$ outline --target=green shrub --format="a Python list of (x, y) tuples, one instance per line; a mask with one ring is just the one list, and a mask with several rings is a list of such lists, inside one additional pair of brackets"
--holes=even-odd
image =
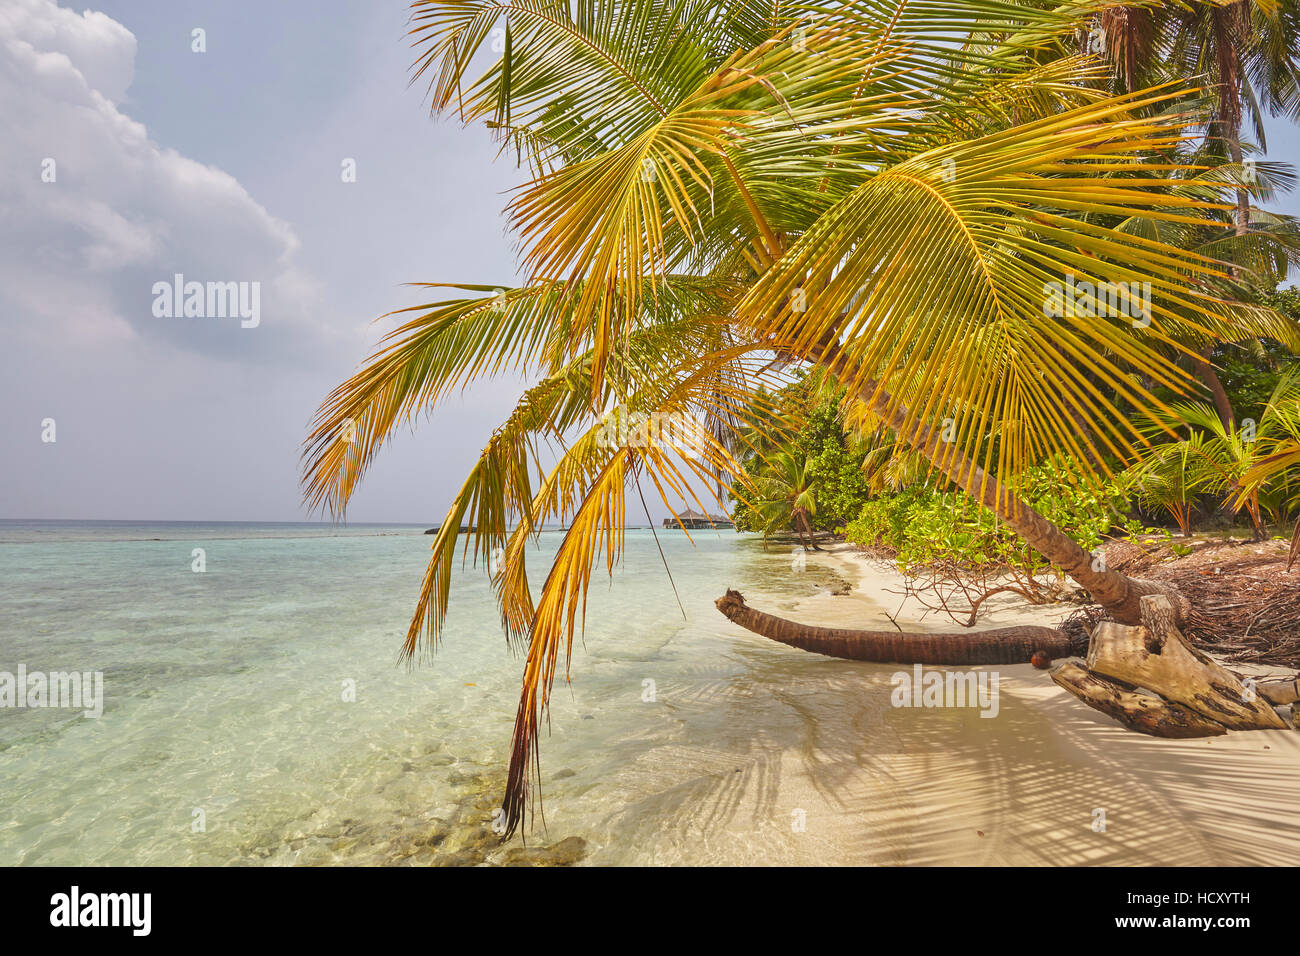
[[(919, 487), (869, 500), (846, 529), (847, 539), (863, 547), (886, 547), (896, 552), (900, 569), (906, 573), (926, 565), (950, 561), (971, 569), (1007, 566), (1032, 574), (1047, 569), (1048, 563), (988, 511), (963, 492)], [(1080, 544), (1087, 551), (1096, 550), (1107, 535), (1117, 530), (1131, 534), (1143, 531), (1141, 524), (1125, 517), (1129, 506), (1115, 483), (1100, 489), (1088, 489), (1069, 468), (1047, 463), (1026, 471), (1017, 486), (1023, 500)]]

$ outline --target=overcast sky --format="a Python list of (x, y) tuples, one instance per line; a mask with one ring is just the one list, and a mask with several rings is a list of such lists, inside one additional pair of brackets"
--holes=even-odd
[[(46, 0), (4, 0), (0, 5), (0, 303), (0, 517), (234, 520), (303, 519), (297, 482), (299, 445), (321, 398), (366, 356), (387, 324), (371, 325), (385, 311), (428, 300), (402, 283), (445, 280), (515, 284), (514, 258), (501, 215), (506, 190), (523, 177), (479, 129), (429, 117), (421, 88), (410, 87), (406, 2), (106, 0), (84, 14)], [(477, 389), (393, 442), (373, 469), (349, 512), (349, 520), (435, 522), (441, 518), (480, 446), (517, 397), (517, 382)], [(179, 272), (188, 280), (261, 282), (260, 325), (243, 329), (239, 318), (155, 318), (152, 286)], [(194, 28), (205, 30), (206, 53), (192, 52)], [(343, 183), (343, 160), (356, 160), (356, 182)], [(55, 420), (55, 443), (40, 441), (47, 417)], [(54, 182), (45, 181), (46, 159), (54, 159)]]
[[(405, 281), (515, 283), (515, 260), (501, 213), (508, 189), (523, 177), (480, 129), (429, 118), (423, 86), (410, 87), (407, 0), (98, 0), (91, 12), (45, 0), (0, 0), (0, 448), (0, 517), (189, 520), (301, 520), (297, 456), (309, 420), (323, 396), (364, 358), (387, 325), (371, 325), (380, 314), (423, 300)], [(482, 443), (513, 406), (518, 384), (478, 387), (388, 445), (352, 503), (350, 521), (434, 523), (440, 520)], [(179, 272), (190, 280), (260, 282), (260, 323), (244, 329), (239, 318), (155, 317), (153, 286)], [(1293, 160), (1300, 139), (1289, 125), (1272, 124), (1269, 157)], [(41, 441), (45, 419), (54, 419), (56, 442)], [(343, 182), (343, 162), (355, 160), (356, 182)], [(194, 52), (194, 29), (202, 29), (206, 52)], [(1300, 213), (1293, 195), (1277, 207)]]

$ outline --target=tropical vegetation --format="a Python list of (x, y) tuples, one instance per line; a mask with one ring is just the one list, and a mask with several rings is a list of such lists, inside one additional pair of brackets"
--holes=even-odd
[[(389, 435), (473, 381), (510, 374), (528, 378), (515, 410), (487, 439), (437, 533), (404, 648), (410, 657), (440, 638), (458, 554), (501, 554), (491, 573), (507, 638), (526, 652), (503, 809), (511, 832), (527, 818), (540, 772), (538, 738), (563, 650), (567, 669), (593, 570), (619, 562), (629, 510), (647, 493), (671, 509), (732, 485), (751, 512), (808, 524), (845, 506), (806, 493), (821, 450), (762, 446), (764, 408), (801, 368), (834, 385), (845, 434), (918, 464), (936, 495), (964, 493), (1041, 562), (1070, 577), (1116, 626), (1139, 624), (1145, 595), (1168, 597), (1177, 624), (1196, 610), (1168, 583), (1133, 578), (1098, 562), (1087, 546), (1096, 528), (1067, 527), (1034, 490), (1034, 470), (1050, 462), (1095, 496), (1163, 433), (1179, 438), (1170, 397), (1197, 398), (1216, 347), (1255, 340), (1300, 349), (1297, 323), (1265, 301), (1297, 248), (1289, 219), (1257, 209), (1287, 178), (1279, 164), (1247, 164), (1239, 113), (1295, 110), (1294, 3), (1014, 3), (1001, 0), (883, 0), (710, 3), (694, 0), (418, 0), (411, 19), (417, 66), (435, 111), (482, 123), (529, 173), (506, 209), (528, 281), (505, 287), (486, 277), (424, 285), (432, 301), (411, 308), (365, 364), (325, 399), (303, 450), (307, 503), (338, 516)], [(893, 632), (825, 635), (763, 623), (761, 633), (837, 656), (904, 661), (1018, 660), (1071, 645), (1050, 627), (899, 639)], [(693, 442), (607, 441), (610, 414), (687, 418), (699, 426)], [(547, 521), (567, 529), (541, 586), (529, 581), (524, 550)], [(1242, 489), (1289, 473), (1232, 467)], [(1268, 437), (1270, 468), (1294, 452), (1280, 428)]]

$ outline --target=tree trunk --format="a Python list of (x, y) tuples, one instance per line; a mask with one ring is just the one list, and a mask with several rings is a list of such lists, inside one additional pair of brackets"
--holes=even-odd
[(1185, 707), (1154, 696), (1141, 693), (1129, 686), (1091, 672), (1073, 658), (1055, 666), (1049, 674), (1053, 681), (1091, 707), (1112, 717), (1134, 731), (1158, 737), (1179, 739), (1224, 735), (1227, 731), (1223, 726)]
[(1067, 656), (1074, 652), (1069, 636), (1057, 629), (1032, 624), (958, 633), (926, 634), (824, 627), (803, 624), (750, 608), (739, 591), (729, 590), (714, 603), (721, 612), (733, 622), (752, 632), (795, 648), (836, 658), (897, 664), (966, 665), (1028, 663), (1039, 653), (1042, 667), (1049, 659)]
[(1253, 532), (1253, 541), (1260, 542), (1267, 540), (1268, 535), (1264, 525), (1258, 498), (1258, 492), (1252, 492), (1247, 501), (1247, 510), (1252, 522)]
[[(1238, 187), (1236, 191), (1237, 201), (1234, 219), (1235, 223), (1235, 231), (1237, 235), (1245, 235), (1249, 228), (1249, 194), (1246, 188)], [(1240, 141), (1239, 118), (1236, 125), (1230, 127), (1228, 131), (1228, 142), (1231, 160), (1238, 165), (1243, 165), (1243, 154)]]
[(1154, 595), (1143, 598), (1144, 624), (1135, 628), (1102, 621), (1094, 630), (1087, 658), (1087, 666), (1097, 673), (1132, 685), (1146, 688), (1218, 722), (1230, 730), (1281, 728), (1286, 726), (1261, 694), (1249, 692), (1239, 676), (1227, 670), (1190, 645), (1172, 620), (1172, 608), (1163, 596)]
[(1291, 678), (1270, 678), (1259, 681), (1257, 687), (1258, 693), (1272, 704), (1279, 705), (1293, 704), (1300, 700), (1300, 676)]
[[(1177, 619), (1181, 624), (1191, 607), (1171, 585), (1132, 578), (1104, 567), (1094, 556), (987, 473), (952, 446), (945, 446), (937, 432), (923, 421), (909, 419), (908, 411), (873, 381), (867, 380), (856, 388), (856, 396), (906, 444), (923, 454), (938, 470), (991, 511), (1041, 555), (1086, 589), (1114, 620), (1134, 625), (1141, 621), (1140, 599), (1146, 594), (1163, 593), (1173, 602)], [(842, 353), (824, 366), (843, 383), (854, 387)]]
[[(1213, 345), (1206, 345), (1193, 360), (1194, 370), (1211, 394), (1215, 407), (1227, 433), (1232, 434), (1235, 429), (1235, 414), (1225, 389), (1210, 361)], [(1235, 235), (1244, 236), (1249, 230), (1249, 197), (1247, 189), (1239, 187), (1236, 191), (1236, 207), (1234, 211)], [(1239, 166), (1243, 164), (1243, 154), (1240, 141), (1239, 118), (1234, 122), (1230, 122), (1226, 131), (1230, 157)], [(1239, 275), (1240, 270), (1234, 266), (1230, 271), (1235, 278)]]
[[(1229, 730), (1286, 729), (1287, 723), (1272, 709), (1273, 698), (1285, 696), (1288, 689), (1281, 682), (1271, 685), (1268, 692), (1253, 687), (1188, 644), (1173, 620), (1173, 607), (1162, 595), (1151, 595), (1142, 599), (1144, 624), (1134, 627), (1103, 621), (1094, 629), (1084, 669), (1072, 661), (1053, 668), (1052, 680), (1094, 708), (1102, 710), (1136, 731), (1164, 737), (1189, 737), (1219, 735)], [(1138, 693), (1139, 687), (1155, 693), (1158, 697)]]
[(1213, 346), (1207, 346), (1192, 359), (1195, 372), (1210, 393), (1217, 412), (1227, 434), (1232, 435), (1235, 430), (1235, 413), (1225, 389), (1210, 360)]
[[(907, 410), (870, 380), (854, 385), (842, 354), (827, 362), (819, 345), (814, 359), (855, 393), (903, 442), (920, 452), (954, 483), (1001, 518), (1032, 547), (1085, 588), (1113, 619), (1094, 627), (1086, 668), (1076, 661), (1054, 667), (1053, 680), (1088, 704), (1140, 732), (1167, 737), (1193, 737), (1223, 734), (1229, 730), (1284, 728), (1288, 725), (1271, 707), (1270, 700), (1291, 694), (1291, 687), (1269, 687), (1269, 694), (1253, 694), (1242, 680), (1191, 647), (1178, 629), (1190, 616), (1190, 602), (1170, 585), (1131, 578), (1109, 569), (955, 448), (942, 448), (938, 434), (924, 422), (910, 419)], [(748, 608), (740, 593), (730, 590), (715, 605), (728, 619), (750, 631), (796, 648), (833, 657), (885, 663), (948, 665), (1014, 664), (1030, 661), (1039, 667), (1078, 651), (1064, 630), (1028, 625), (961, 633), (921, 634), (805, 625)]]
[(799, 507), (795, 512), (796, 525), (802, 542), (806, 534), (807, 542), (804, 546), (806, 550), (822, 550), (816, 543), (816, 534), (811, 524), (806, 511)]

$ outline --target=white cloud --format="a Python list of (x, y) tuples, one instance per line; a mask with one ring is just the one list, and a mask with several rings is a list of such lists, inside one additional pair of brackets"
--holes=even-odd
[[(62, 9), (52, 0), (7, 0), (0, 12), (0, 115), (6, 116), (7, 135), (0, 138), (0, 167), (7, 172), (0, 186), (0, 217), (5, 224), (0, 261), (0, 320), (20, 335), (24, 329), (67, 330), (83, 343), (136, 336), (213, 354), (241, 354), (254, 358), (302, 351), (315, 334), (306, 320), (313, 313), (315, 284), (293, 264), (299, 242), (289, 225), (271, 215), (231, 175), (152, 142), (145, 127), (117, 109), (133, 78), (136, 40), (129, 30), (103, 14)], [(257, 281), (263, 284), (262, 322), (256, 335), (216, 318), (187, 323), (153, 318), (151, 286), (179, 272), (197, 281)], [(55, 182), (44, 181), (52, 166)], [(277, 291), (294, 289), (294, 299)]]
[(21, 42), (45, 55), (41, 57), (41, 73), (51, 69), (60, 56), (71, 62), (86, 85), (111, 101), (117, 102), (123, 98), (133, 78), (136, 41), (130, 31), (103, 13), (86, 11), (79, 15), (70, 10), (59, 8), (50, 0), (6, 0), (6, 6), (0, 9), (0, 36)]

